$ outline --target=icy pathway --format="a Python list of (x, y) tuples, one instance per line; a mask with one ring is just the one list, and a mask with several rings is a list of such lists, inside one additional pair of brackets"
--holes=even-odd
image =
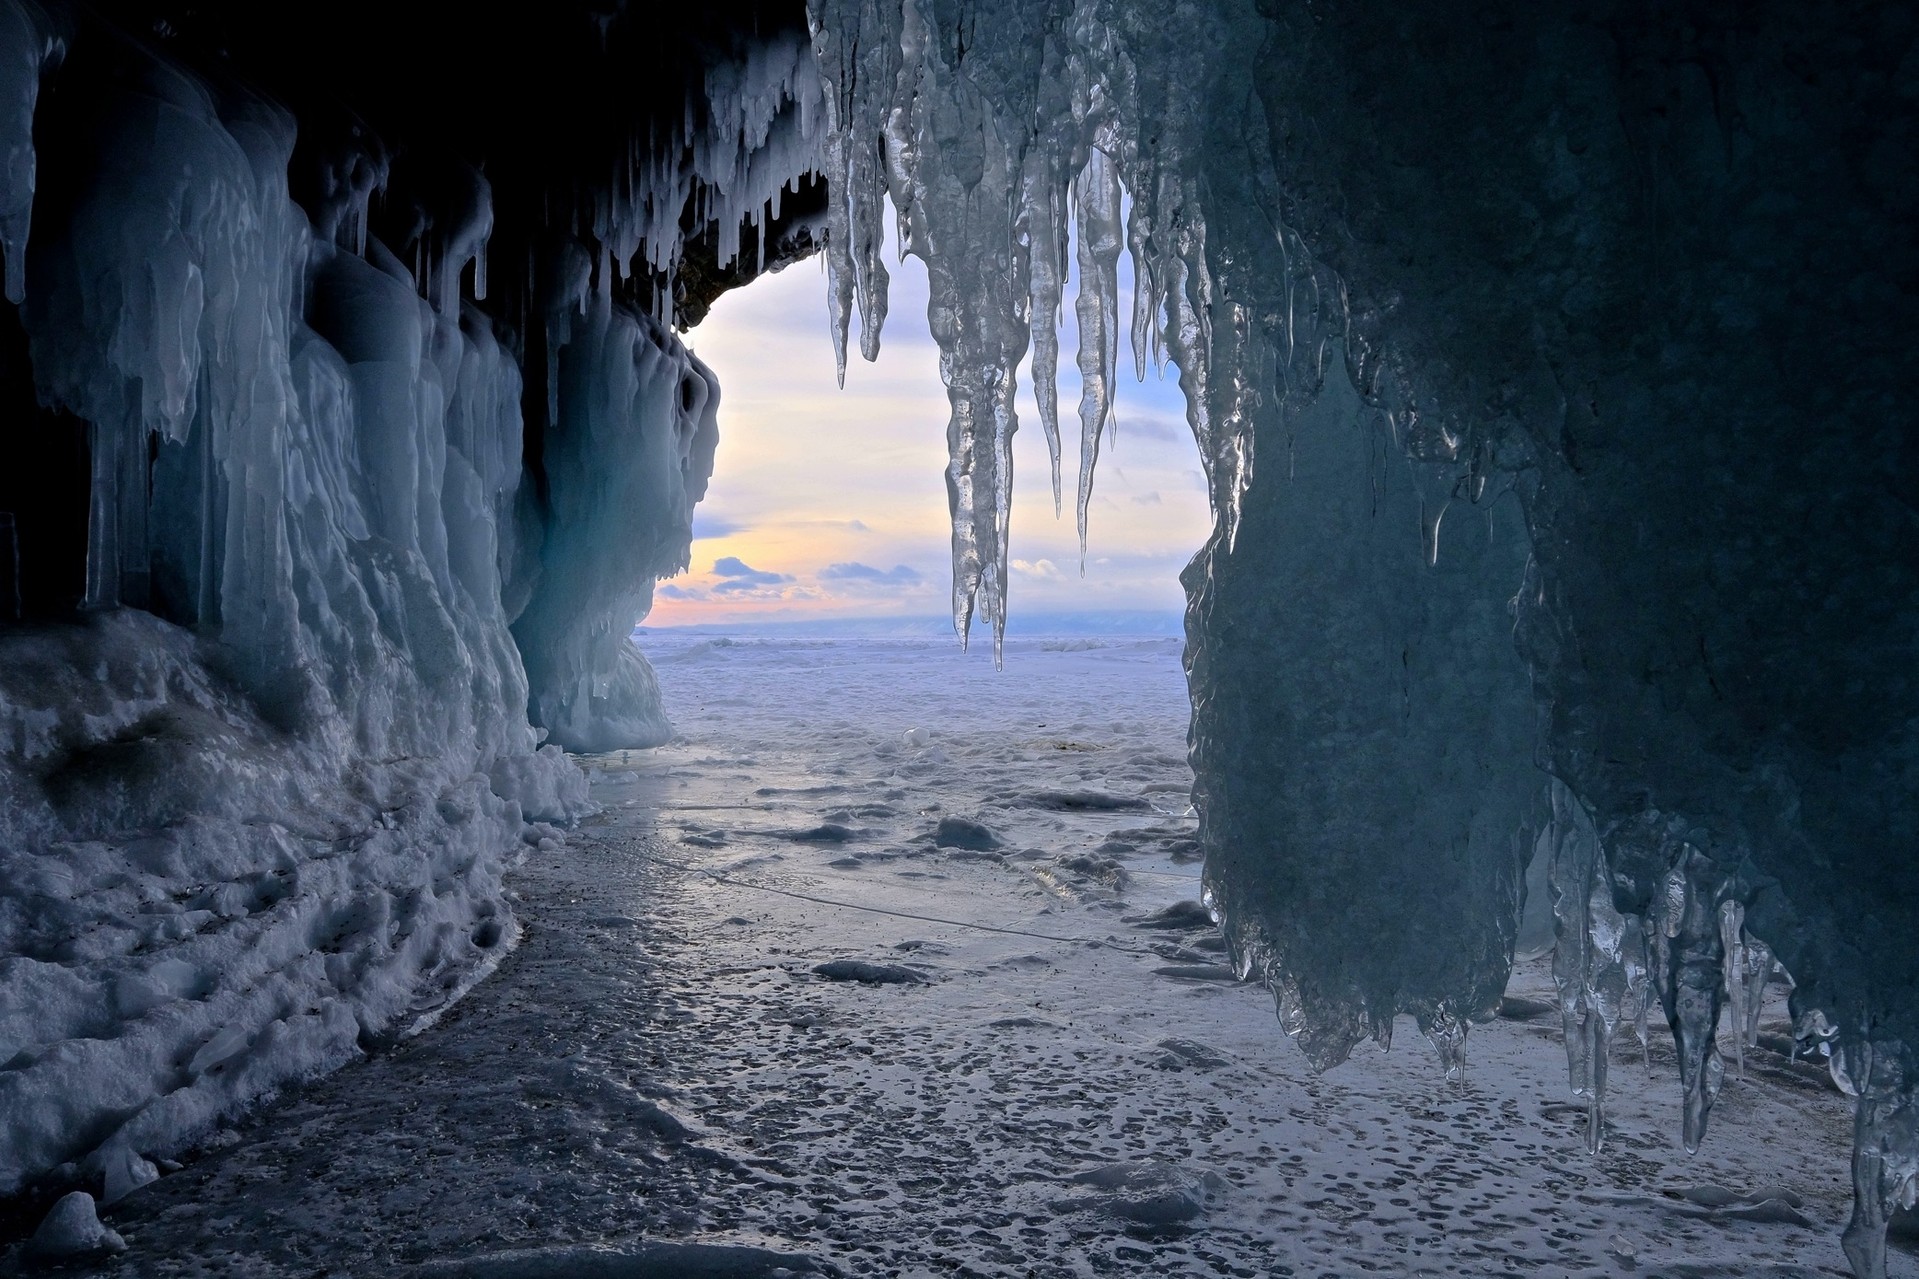
[[(1466, 1087), (1448, 1086), (1409, 1024), (1399, 1048), (1315, 1077), (1279, 1032), (1264, 994), (1225, 979), (1210, 929), (1142, 927), (1142, 918), (1193, 895), (1195, 872), (1176, 798), (1182, 780), (1177, 650), (1165, 644), (1012, 654), (1007, 677), (968, 664), (945, 694), (925, 675), (944, 650), (906, 646), (680, 644), (661, 665), (688, 743), (591, 762), (606, 818), (526, 862), (515, 880), (527, 939), (496, 975), (430, 1032), (316, 1084), (107, 1214), (131, 1250), (101, 1274), (770, 1274), (808, 1254), (840, 1274), (1616, 1275), (1839, 1275), (1848, 1117), (1843, 1098), (1764, 1052), (1752, 1083), (1728, 1085), (1703, 1154), (1687, 1161), (1673, 1139), (1678, 1090), (1669, 1054), (1655, 1053), (1653, 1078), (1617, 1060), (1613, 1139), (1597, 1162), (1583, 1153), (1583, 1112), (1568, 1101), (1543, 969), (1524, 972), (1504, 1019), (1474, 1032)], [(883, 985), (828, 981), (811, 970), (834, 959), (869, 960), (924, 979)], [(977, 819), (1002, 845), (987, 852), (933, 846), (939, 821)], [(579, 1251), (545, 1252), (546, 1269), (473, 1258), (600, 1245), (633, 1260), (590, 1271)], [(759, 1246), (769, 1252), (641, 1257), (647, 1241)], [(1728, 1211), (1714, 1201), (1776, 1189), (1799, 1199)], [(1909, 1255), (1894, 1254), (1894, 1274), (1919, 1274)], [(985, 840), (948, 822), (948, 839)]]

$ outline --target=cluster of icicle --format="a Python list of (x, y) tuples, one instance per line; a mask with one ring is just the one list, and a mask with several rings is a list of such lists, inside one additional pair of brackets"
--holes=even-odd
[[(992, 625), (997, 654), (1005, 624), (1017, 367), (1031, 349), (1035, 395), (1050, 454), (1056, 513), (1061, 499), (1057, 376), (1062, 298), (1072, 252), (1080, 278), (1076, 306), (1082, 383), (1078, 523), (1084, 549), (1089, 499), (1102, 435), (1111, 427), (1119, 336), (1118, 254), (1130, 249), (1137, 280), (1130, 334), (1136, 370), (1175, 361), (1216, 504), (1230, 523), (1250, 459), (1216, 456), (1216, 441), (1239, 441), (1243, 432), (1213, 430), (1205, 381), (1211, 290), (1205, 255), (1205, 228), (1189, 163), (1191, 115), (1140, 98), (1123, 41), (1099, 0), (1049, 6), (1013, 3), (978, 6), (957, 30), (941, 24), (923, 0), (811, 0), (809, 17), (825, 93), (825, 165), (830, 194), (826, 246), (833, 341), (843, 381), (851, 313), (861, 313), (861, 353), (875, 359), (886, 314), (888, 274), (882, 259), (884, 201), (889, 195), (898, 213), (898, 248), (923, 260), (929, 273), (929, 318), (950, 400), (948, 490), (953, 532), (953, 614), (963, 641), (976, 614)], [(967, 57), (990, 40), (994, 56)]]
[(739, 62), (720, 62), (705, 69), (705, 119), (690, 96), (683, 115), (663, 126), (655, 122), (651, 136), (632, 138), (621, 172), (580, 211), (576, 234), (602, 249), (604, 267), (628, 276), (642, 263), (670, 287), (655, 289), (655, 320), (663, 326), (671, 323), (671, 289), (684, 245), (683, 216), (691, 204), (694, 227), (717, 226), (719, 265), (729, 265), (743, 255), (742, 228), (751, 225), (756, 233), (754, 269), (764, 264), (766, 228), (781, 215), (783, 196), (815, 167), (821, 125), (820, 88), (813, 57), (803, 38), (769, 37), (749, 47)]
[[(1597, 1154), (1605, 1136), (1604, 1104), (1611, 1043), (1621, 1024), (1632, 1024), (1646, 1065), (1650, 1069), (1649, 1013), (1658, 1005), (1673, 1031), (1683, 1092), (1683, 1143), (1694, 1154), (1705, 1139), (1708, 1115), (1726, 1077), (1717, 1033), (1722, 1015), (1729, 1017), (1735, 1077), (1746, 1077), (1746, 1049), (1759, 1044), (1759, 1020), (1771, 980), (1792, 981), (1767, 944), (1745, 931), (1746, 909), (1706, 856), (1682, 842), (1644, 917), (1618, 911), (1606, 852), (1589, 814), (1566, 787), (1552, 784), (1552, 816), (1540, 855), (1548, 855), (1556, 940), (1553, 969), (1562, 1015), (1571, 1089), (1588, 1106), (1587, 1147)], [(1836, 1088), (1856, 1100), (1853, 1216), (1843, 1239), (1857, 1275), (1884, 1275), (1885, 1229), (1894, 1209), (1919, 1203), (1919, 1114), (1897, 1053), (1877, 1052), (1869, 1038), (1842, 1037), (1819, 1010), (1807, 1007), (1795, 1019), (1793, 1056), (1808, 1050), (1824, 1060)]]

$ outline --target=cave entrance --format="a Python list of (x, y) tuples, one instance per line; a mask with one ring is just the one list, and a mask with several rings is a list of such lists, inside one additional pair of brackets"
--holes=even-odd
[[(716, 372), (722, 389), (719, 450), (708, 495), (695, 513), (691, 569), (659, 587), (645, 627), (762, 627), (950, 635), (950, 526), (944, 501), (946, 398), (939, 379), (939, 353), (925, 326), (928, 285), (919, 261), (891, 264), (890, 315), (878, 362), (850, 358), (843, 389), (836, 386), (821, 264), (808, 261), (726, 294), (686, 340)], [(1032, 388), (1030, 358), (1022, 365), (1009, 572), (1009, 635), (1178, 633), (1184, 601), (1177, 574), (1211, 529), (1205, 483), (1173, 372), (1120, 382), (1117, 426), (1101, 448), (1083, 575), (1074, 514), (1080, 384), (1071, 359), (1078, 342), (1069, 304), (1061, 340), (1062, 515), (1054, 514), (1048, 453)], [(991, 649), (984, 624), (976, 620), (974, 649)], [(1122, 314), (1130, 302), (1129, 262), (1122, 268)]]

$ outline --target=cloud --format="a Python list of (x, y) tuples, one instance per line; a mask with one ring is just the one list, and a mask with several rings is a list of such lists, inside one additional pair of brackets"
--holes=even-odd
[(699, 601), (707, 598), (706, 593), (696, 588), (683, 587), (669, 583), (664, 583), (657, 586), (655, 591), (657, 595), (671, 600), (692, 601)]
[(858, 519), (852, 519), (845, 522), (844, 526), (850, 531), (862, 533), (870, 531), (868, 526), (862, 521)]
[(1062, 576), (1058, 567), (1049, 558), (1031, 562), (1021, 559), (1013, 559), (1010, 567), (1016, 572), (1043, 580), (1059, 580)]
[(841, 562), (828, 565), (817, 574), (822, 581), (855, 582), (883, 584), (914, 585), (924, 580), (919, 572), (904, 564), (898, 564), (889, 570), (883, 570), (858, 562)]
[(1134, 504), (1142, 506), (1158, 506), (1163, 502), (1157, 489), (1143, 494), (1134, 495), (1131, 500)]
[(696, 510), (692, 523), (692, 540), (713, 539), (727, 537), (747, 530), (749, 526), (719, 515)]
[(734, 591), (762, 586), (771, 586), (794, 581), (791, 575), (753, 569), (736, 556), (727, 556), (716, 560), (711, 571), (714, 576), (730, 579), (715, 588), (717, 592)]
[(1192, 434), (1187, 424), (1170, 416), (1146, 411), (1127, 415), (1117, 424), (1118, 439), (1143, 437), (1158, 442), (1192, 447)]

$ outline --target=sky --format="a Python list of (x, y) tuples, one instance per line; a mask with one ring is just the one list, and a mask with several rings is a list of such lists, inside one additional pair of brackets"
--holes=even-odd
[[(950, 613), (950, 535), (945, 488), (947, 402), (926, 320), (927, 278), (919, 261), (893, 262), (891, 306), (877, 363), (859, 358), (856, 316), (844, 390), (836, 386), (822, 258), (814, 257), (723, 296), (685, 341), (716, 373), (721, 384), (718, 458), (707, 498), (696, 508), (691, 569), (658, 587), (647, 627), (874, 617), (938, 617)], [(1019, 430), (1015, 437), (1009, 607), (1014, 616), (1130, 612), (1177, 614), (1185, 603), (1176, 577), (1211, 528), (1203, 479), (1173, 369), (1135, 382), (1129, 354), (1123, 355), (1117, 399), (1118, 435), (1101, 448), (1083, 577), (1074, 515), (1080, 383), (1072, 358), (1077, 342), (1072, 316), (1072, 282), (1064, 304), (1060, 384), (1064, 486), (1062, 515), (1054, 517), (1047, 450), (1025, 365), (1020, 372)], [(1122, 263), (1121, 324), (1130, 313), (1130, 274)]]

